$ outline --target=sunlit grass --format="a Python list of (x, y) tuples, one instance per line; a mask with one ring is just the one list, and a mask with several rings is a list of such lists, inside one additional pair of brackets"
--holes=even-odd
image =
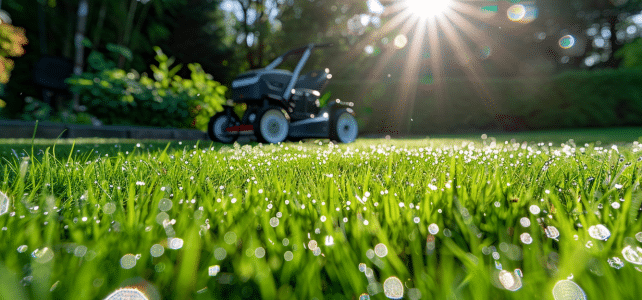
[(636, 299), (642, 292), (642, 268), (634, 263), (642, 253), (636, 251), (642, 241), (640, 174), (642, 146), (633, 133), (599, 143), (582, 139), (560, 141), (553, 133), (544, 139), (528, 135), (399, 140), (363, 139), (348, 145), (334, 145), (322, 140), (278, 145), (223, 145), (199, 142), (170, 143), (149, 141), (101, 140), (59, 141), (53, 150), (53, 141), (10, 141), (0, 146), (0, 190), (9, 197), (8, 212), (0, 216), (0, 299), (102, 299), (122, 288), (140, 291), (152, 299), (354, 299), (365, 293), (374, 298), (435, 299), (553, 299), (554, 292), (572, 291), (575, 282), (590, 299)]

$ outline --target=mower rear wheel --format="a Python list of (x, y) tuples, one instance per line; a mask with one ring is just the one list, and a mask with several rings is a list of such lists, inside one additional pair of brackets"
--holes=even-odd
[(339, 109), (332, 114), (330, 122), (330, 139), (342, 143), (350, 143), (354, 141), (357, 137), (358, 133), (358, 126), (355, 117), (346, 109)]
[(229, 115), (225, 111), (218, 113), (211, 118), (208, 125), (208, 134), (210, 138), (214, 141), (222, 143), (229, 144), (234, 143), (237, 139), (239, 135), (238, 132), (234, 133), (225, 131), (229, 127), (234, 126), (241, 122), (235, 114)]
[(269, 107), (263, 111), (258, 119), (257, 126), (255, 124), (255, 135), (260, 142), (269, 143), (273, 143), (275, 144), (283, 141), (287, 138), (289, 131), (289, 121), (281, 108), (275, 107)]

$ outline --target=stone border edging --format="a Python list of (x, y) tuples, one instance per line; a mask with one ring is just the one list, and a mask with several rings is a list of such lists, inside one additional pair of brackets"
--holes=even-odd
[[(99, 126), (68, 124), (45, 122), (38, 122), (38, 125), (35, 137), (51, 139), (59, 138), (110, 138), (133, 139), (150, 139), (173, 140), (209, 140), (208, 135), (202, 131), (191, 129), (182, 129), (160, 128), (133, 126), (117, 126), (111, 125)], [(28, 139), (32, 138), (36, 122), (32, 121), (4, 120), (0, 120), (0, 138), (5, 139)]]

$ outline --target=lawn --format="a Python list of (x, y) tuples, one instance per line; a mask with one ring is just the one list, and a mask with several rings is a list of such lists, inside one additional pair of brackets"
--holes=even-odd
[(526, 134), (498, 134), (436, 137), (417, 139), (361, 139), (349, 145), (335, 145), (324, 140), (268, 145), (249, 144), (225, 146), (208, 142), (176, 142), (86, 139), (76, 140), (0, 140), (0, 199), (0, 237), (0, 299), (103, 299), (121, 288), (141, 291), (150, 299), (466, 299), (637, 299), (642, 292), (642, 192), (640, 188), (642, 131), (634, 129), (610, 129)]

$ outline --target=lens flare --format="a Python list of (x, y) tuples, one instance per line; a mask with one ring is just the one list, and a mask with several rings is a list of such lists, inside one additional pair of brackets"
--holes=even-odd
[(448, 10), (452, 4), (452, 0), (406, 0), (407, 9), (417, 16), (421, 18), (429, 18), (437, 16), (442, 14)]

